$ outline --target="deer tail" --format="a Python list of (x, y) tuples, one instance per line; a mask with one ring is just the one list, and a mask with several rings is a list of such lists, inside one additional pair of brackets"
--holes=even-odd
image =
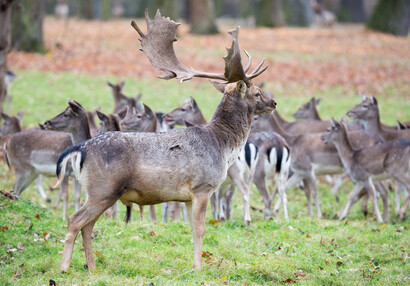
[(67, 171), (67, 165), (69, 161), (70, 163), (75, 175), (78, 181), (83, 163), (84, 162), (86, 153), (82, 148), (81, 150), (81, 145), (76, 145), (66, 149), (59, 157), (57, 162), (56, 173), (58, 180), (56, 184), (51, 188), (56, 188), (60, 186), (64, 179), (66, 175)]

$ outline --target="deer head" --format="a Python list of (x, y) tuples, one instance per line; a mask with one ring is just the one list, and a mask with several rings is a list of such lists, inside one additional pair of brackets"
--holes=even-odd
[(337, 142), (341, 140), (345, 137), (346, 133), (346, 127), (343, 120), (339, 122), (338, 122), (332, 118), (331, 119), (331, 126), (327, 129), (325, 133), (322, 134), (321, 138), (323, 142), (325, 144)]
[(128, 108), (125, 117), (120, 121), (121, 130), (127, 131), (146, 132), (154, 132), (157, 130), (157, 126), (158, 122), (155, 114), (147, 105), (143, 104), (142, 108), (138, 109), (134, 107), (131, 109)]
[(21, 121), (23, 114), (23, 112), (19, 112), (16, 116), (10, 116), (4, 113), (1, 113), (1, 117), (2, 117), (4, 121), (3, 124), (0, 129), (0, 136), (10, 135), (18, 132), (21, 131)]
[(184, 104), (163, 115), (163, 118), (167, 124), (185, 125), (185, 121), (191, 122), (197, 124), (206, 124), (206, 121), (202, 114), (202, 113), (195, 100), (192, 95)]
[(370, 120), (378, 116), (378, 103), (375, 97), (371, 96), (370, 97), (362, 96), (362, 102), (347, 112), (346, 114), (349, 118), (363, 120)]
[(111, 114), (107, 115), (100, 111), (101, 110), (96, 110), (97, 115), (100, 120), (100, 125), (97, 130), (97, 133), (100, 134), (104, 132), (111, 131), (120, 131), (120, 120), (117, 114)]
[(317, 114), (316, 106), (320, 103), (320, 98), (316, 99), (314, 96), (311, 100), (301, 106), (293, 115), (294, 118), (297, 119), (314, 119), (314, 118)]

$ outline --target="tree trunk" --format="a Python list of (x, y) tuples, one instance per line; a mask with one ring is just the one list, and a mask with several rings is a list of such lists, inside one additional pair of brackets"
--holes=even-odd
[(29, 52), (44, 52), (45, 50), (43, 39), (43, 24), (45, 4), (45, 0), (39, 0), (35, 1), (29, 0), (20, 0), (17, 2), (21, 5), (14, 5), (12, 11), (12, 24), (11, 29), (12, 45), (13, 49), (26, 51)]
[(410, 20), (410, 1), (406, 0), (380, 0), (368, 22), (367, 26), (371, 29), (390, 34), (407, 37), (409, 32)]
[(190, 12), (191, 28), (190, 32), (196, 34), (212, 34), (219, 33), (215, 22), (215, 16), (214, 5), (212, 0), (190, 0)]
[(7, 72), (8, 67), (7, 66), (7, 56), (11, 48), (11, 36), (10, 32), (11, 12), (11, 7), (13, 0), (0, 0), (0, 112), (4, 111), (3, 110), (3, 105), (6, 94), (5, 76)]
[(307, 27), (311, 25), (313, 23), (314, 19), (314, 12), (310, 2), (310, 0), (290, 0), (291, 18), (291, 24), (295, 26)]
[(256, 25), (258, 26), (275, 27), (284, 26), (285, 24), (283, 12), (283, 0), (261, 0), (257, 6), (256, 19)]
[(340, 8), (338, 14), (338, 18), (340, 21), (349, 22), (361, 22), (361, 23), (366, 21), (366, 16), (364, 7), (363, 0), (342, 0), (340, 6)]
[(177, 21), (178, 17), (177, 12), (177, 4), (175, 0), (156, 0), (154, 1), (155, 11), (154, 11), (156, 14), (156, 10), (159, 9), (160, 9), (162, 15), (169, 17), (174, 20)]

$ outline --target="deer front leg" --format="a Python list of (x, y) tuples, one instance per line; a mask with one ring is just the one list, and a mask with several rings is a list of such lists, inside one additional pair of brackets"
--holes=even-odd
[(348, 201), (345, 206), (338, 214), (339, 221), (345, 219), (350, 208), (353, 205), (358, 201), (360, 193), (363, 191), (363, 187), (361, 184), (357, 183), (356, 183), (353, 188), (349, 195)]
[(75, 207), (75, 211), (77, 211), (78, 210), (80, 206), (81, 194), (81, 186), (78, 180), (76, 179), (75, 178), (73, 185), (74, 190), (74, 194), (75, 202), (74, 200)]
[(257, 188), (263, 199), (265, 208), (264, 209), (264, 219), (266, 220), (270, 219), (270, 210), (272, 201), (266, 185), (265, 176), (265, 174), (255, 174), (254, 182)]
[(192, 207), (190, 211), (188, 208), (188, 203), (187, 205), (188, 213), (191, 212), (191, 225), (193, 234), (194, 250), (193, 268), (197, 269), (201, 269), (202, 250), (202, 246), (203, 238), (205, 231), (205, 219), (206, 211), (208, 200), (208, 193), (204, 191), (199, 191), (201, 192), (195, 194), (192, 203)]
[(367, 182), (364, 185), (369, 195), (369, 197), (373, 204), (374, 208), (375, 215), (378, 222), (381, 223), (383, 222), (378, 206), (378, 202), (376, 190), (374, 186), (372, 178), (369, 178)]
[(382, 199), (383, 205), (383, 218), (384, 222), (388, 222), (389, 220), (389, 207), (388, 196), (388, 192), (386, 188), (383, 184), (383, 183), (380, 182), (375, 185), (375, 186), (378, 193), (380, 193)]
[(68, 178), (70, 177), (66, 176), (65, 176), (63, 181), (61, 185), (61, 191), (63, 198), (63, 220), (66, 221), (68, 220), (68, 203), (69, 197)]
[(37, 178), (36, 182), (36, 186), (40, 195), (44, 201), (45, 200), (47, 203), (51, 202), (51, 199), (46, 196), (43, 186), (43, 175), (39, 175)]
[[(211, 209), (214, 219), (218, 219), (218, 198), (217, 200), (218, 195), (218, 191), (217, 191), (213, 193), (212, 194), (210, 199), (211, 201)], [(189, 215), (188, 216), (189, 218)]]
[(153, 205), (149, 205), (149, 220), (155, 222), (157, 220), (156, 215), (155, 206)]

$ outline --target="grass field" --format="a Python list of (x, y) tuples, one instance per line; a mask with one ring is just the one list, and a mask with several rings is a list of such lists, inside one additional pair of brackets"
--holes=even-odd
[[(42, 201), (32, 184), (16, 202), (0, 194), (0, 280), (2, 285), (47, 285), (51, 278), (61, 285), (246, 285), (262, 284), (267, 285), (295, 283), (302, 285), (409, 285), (410, 271), (408, 260), (410, 240), (409, 220), (399, 221), (391, 209), (391, 222), (387, 224), (377, 224), (373, 217), (362, 217), (359, 204), (353, 207), (345, 221), (333, 220), (335, 213), (343, 207), (352, 186), (347, 180), (340, 191), (340, 203), (330, 193), (330, 186), (324, 183), (318, 184), (324, 220), (307, 217), (307, 207), (304, 193), (299, 189), (288, 190), (290, 220), (284, 220), (281, 213), (272, 221), (263, 221), (261, 197), (254, 188), (251, 199), (252, 226), (244, 227), (241, 196), (237, 193), (234, 197), (233, 219), (227, 222), (214, 222), (208, 209), (203, 251), (208, 252), (203, 259), (204, 269), (196, 272), (191, 269), (193, 247), (191, 231), (188, 224), (183, 222), (165, 223), (160, 222), (138, 221), (138, 210), (134, 208), (134, 221), (126, 226), (121, 219), (113, 221), (101, 216), (95, 227), (93, 245), (98, 269), (91, 274), (84, 268), (85, 258), (82, 248), (80, 235), (75, 245), (72, 265), (68, 273), (62, 274), (58, 271), (67, 223), (62, 221), (62, 211)], [(194, 81), (180, 84), (176, 81), (162, 81), (155, 79), (138, 80), (130, 77), (96, 76), (73, 73), (56, 73), (25, 70), (18, 72), (18, 77), (11, 89), (13, 100), (11, 114), (24, 109), (23, 126), (35, 127), (37, 122), (43, 122), (65, 109), (68, 97), (77, 100), (90, 110), (99, 107), (107, 113), (113, 109), (112, 97), (106, 81), (126, 80), (125, 93), (129, 96), (142, 92), (144, 102), (157, 111), (167, 111), (183, 103), (183, 99), (193, 95), (209, 120), (221, 96), (206, 82)], [(385, 87), (377, 96), (381, 107), (381, 117), (386, 123), (393, 124), (396, 119), (408, 120), (410, 107), (409, 88), (392, 84)], [(322, 97), (320, 112), (323, 118), (341, 118), (347, 110), (361, 100), (353, 92), (343, 87), (330, 87), (315, 91), (315, 96)], [(275, 92), (279, 110), (288, 120), (299, 104), (308, 100), (308, 96), (303, 97), (289, 94), (289, 87), (282, 89), (274, 83), (268, 83), (267, 89)], [(4, 162), (0, 162), (0, 189), (10, 190), (13, 179)], [(306, 88), (300, 84), (292, 87), (299, 94)], [(51, 185), (56, 179), (45, 179), (45, 184)], [(124, 216), (124, 207), (120, 206), (120, 217)], [(49, 194), (55, 200), (57, 192), (53, 192)], [(396, 90), (407, 91), (405, 96)], [(393, 202), (393, 192), (389, 196)]]

